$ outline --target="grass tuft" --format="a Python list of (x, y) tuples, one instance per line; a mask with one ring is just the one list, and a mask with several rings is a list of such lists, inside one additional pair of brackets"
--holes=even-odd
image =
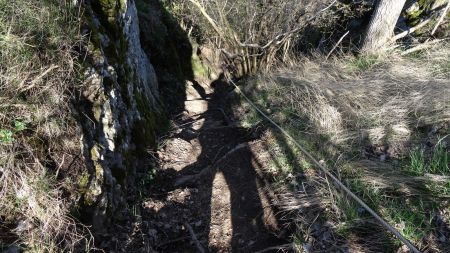
[(420, 149), (418, 148), (413, 150), (410, 153), (410, 166), (407, 168), (411, 169), (409, 171), (415, 175), (422, 176), (426, 171), (425, 155), (423, 149)]
[(440, 142), (435, 145), (435, 146), (433, 154), (430, 163), (430, 173), (441, 174), (450, 174), (449, 165), (450, 160), (449, 158), (449, 154), (446, 149), (445, 145), (441, 142)]

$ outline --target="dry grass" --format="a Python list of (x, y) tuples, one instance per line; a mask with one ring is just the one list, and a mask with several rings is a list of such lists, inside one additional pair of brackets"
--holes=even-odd
[[(353, 148), (368, 145), (382, 148), (388, 155), (395, 156), (405, 151), (411, 139), (413, 133), (420, 127), (427, 127), (438, 126), (450, 122), (450, 87), (448, 67), (450, 54), (450, 47), (446, 45), (428, 52), (416, 58), (404, 58), (395, 56), (389, 59), (363, 59), (359, 58), (337, 59), (333, 61), (323, 62), (319, 59), (313, 61), (305, 60), (293, 67), (283, 68), (274, 73), (260, 77), (248, 90), (256, 86), (256, 91), (261, 90), (271, 94), (271, 105), (290, 109), (290, 120), (299, 119), (298, 124), (307, 124), (306, 129), (311, 132), (323, 136), (341, 150), (349, 150)], [(281, 111), (277, 116), (281, 118), (286, 117), (285, 112)], [(365, 70), (370, 67), (370, 71)]]
[[(432, 143), (432, 147), (424, 150), (430, 164), (439, 140), (446, 142), (448, 154), (448, 139), (442, 138), (449, 133), (450, 111), (450, 89), (449, 74), (450, 44), (439, 46), (416, 55), (400, 56), (394, 53), (388, 58), (342, 56), (325, 61), (321, 56), (311, 60), (306, 59), (295, 61), (271, 73), (264, 74), (249, 80), (244, 88), (246, 94), (250, 94), (258, 105), (268, 113), (318, 159), (322, 159), (333, 169), (337, 176), (407, 238), (412, 241), (420, 248), (432, 247), (443, 253), (442, 244), (435, 239), (448, 230), (436, 227), (431, 220), (437, 218), (436, 214), (448, 209), (449, 185), (448, 176), (425, 170), (418, 174), (413, 174), (406, 169), (411, 166), (410, 150)], [(300, 251), (321, 251), (323, 247), (334, 247), (338, 250), (347, 250), (359, 252), (395, 252), (401, 245), (358, 206), (337, 190), (321, 176), (311, 172), (311, 166), (292, 145), (275, 132), (270, 131), (268, 141), (273, 158), (279, 164), (278, 169), (267, 168), (270, 174), (283, 173), (281, 177), (275, 176), (279, 186), (279, 208), (292, 218), (299, 232), (293, 239)], [(250, 113), (250, 120), (256, 122), (261, 119)], [(449, 215), (444, 214), (441, 219), (448, 225)]]
[(78, 170), (73, 166), (81, 163), (80, 131), (73, 116), (70, 103), (72, 98), (71, 91), (77, 89), (77, 62), (74, 46), (82, 40), (78, 35), (79, 25), (79, 10), (77, 6), (72, 6), (71, 1), (12, 1), (0, 0), (0, 162), (0, 220), (2, 224), (0, 230), (9, 236), (0, 236), (0, 250), (13, 243), (33, 252), (48, 252), (73, 251), (75, 247), (91, 245), (87, 229), (81, 226), (71, 217), (69, 209), (76, 199), (72, 193), (75, 189)]
[[(29, 250), (36, 252), (60, 252), (61, 250), (70, 252), (81, 245), (85, 245), (87, 252), (91, 243), (86, 235), (90, 232), (69, 215), (69, 200), (65, 199), (61, 196), (63, 185), (57, 183), (54, 175), (50, 175), (48, 169), (44, 167), (34, 155), (32, 149), (24, 153), (13, 148), (0, 150), (8, 153), (0, 152), (0, 160), (4, 162), (1, 173), (0, 181), (3, 187), (0, 192), (0, 212), (4, 219), (5, 224), (15, 224), (11, 231), (18, 240), (15, 242)], [(21, 158), (16, 158), (10, 154), (15, 154)]]

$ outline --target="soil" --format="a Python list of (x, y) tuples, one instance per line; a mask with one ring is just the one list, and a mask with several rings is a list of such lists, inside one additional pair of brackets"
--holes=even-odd
[(233, 118), (230, 99), (233, 90), (226, 82), (216, 81), (210, 84), (193, 82), (187, 84), (186, 91), (185, 111), (173, 120), (174, 128), (170, 136), (166, 138), (156, 156), (159, 160), (159, 168), (135, 211), (137, 217), (118, 229), (120, 236), (102, 248), (118, 252), (213, 252), (279, 252), (278, 246), (287, 244), (282, 226), (277, 216), (277, 211), (273, 204), (274, 196), (270, 189), (270, 185), (262, 172), (269, 159), (265, 144), (260, 139), (261, 133), (252, 129), (241, 128)]

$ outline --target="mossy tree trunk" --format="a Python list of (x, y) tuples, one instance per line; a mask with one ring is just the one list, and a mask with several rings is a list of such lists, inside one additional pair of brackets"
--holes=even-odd
[(379, 52), (386, 44), (390, 39), (392, 37), (395, 26), (400, 15), (406, 0), (380, 0), (377, 5), (372, 16), (366, 33), (362, 44), (361, 51), (363, 53), (370, 54)]

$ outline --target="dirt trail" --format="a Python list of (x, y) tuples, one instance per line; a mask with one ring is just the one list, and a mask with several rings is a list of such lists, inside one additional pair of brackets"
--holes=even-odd
[[(231, 88), (224, 82), (216, 81), (209, 85), (196, 83), (187, 84), (186, 91), (185, 113), (173, 121), (177, 126), (174, 133), (163, 146), (158, 155), (162, 162), (162, 167), (157, 179), (157, 185), (152, 193), (152, 197), (143, 204), (143, 218), (153, 227), (148, 234), (153, 235), (153, 248), (159, 252), (199, 252), (192, 235), (188, 230), (189, 225), (205, 252), (255, 252), (286, 243), (279, 235), (281, 231), (273, 208), (271, 195), (261, 171), (262, 166), (267, 163), (268, 157), (265, 153), (257, 132), (236, 126), (231, 116), (230, 104), (227, 98)], [(268, 250), (266, 252), (277, 252)]]

